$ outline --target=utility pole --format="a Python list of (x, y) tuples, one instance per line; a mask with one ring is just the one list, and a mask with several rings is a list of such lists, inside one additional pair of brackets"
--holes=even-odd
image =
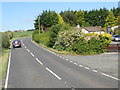
[(40, 16), (38, 16), (38, 21), (39, 33), (40, 35)]

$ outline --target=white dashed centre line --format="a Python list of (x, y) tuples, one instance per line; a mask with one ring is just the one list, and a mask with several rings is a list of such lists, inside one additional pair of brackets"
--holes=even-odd
[(42, 66), (43, 64), (37, 57), (36, 59)]
[(32, 53), (31, 54), (34, 58), (34, 54)]
[(72, 63), (74, 61), (69, 61)]
[(68, 59), (65, 60), (68, 61)]
[(81, 67), (83, 67), (83, 65), (78, 65)]
[(91, 68), (85, 67), (86, 69), (90, 69)]
[(93, 72), (97, 72), (99, 71), (93, 70)]
[(31, 50), (27, 49), (28, 52), (31, 52), (29, 51)]
[(47, 70), (60, 80), (61, 80), (61, 78), (48, 68), (45, 69)]
[(77, 65), (77, 63), (73, 63), (76, 65)]

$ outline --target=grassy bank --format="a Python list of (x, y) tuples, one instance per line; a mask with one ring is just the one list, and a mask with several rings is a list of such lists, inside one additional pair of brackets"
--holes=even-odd
[(9, 54), (9, 50), (4, 50), (2, 54), (0, 56), (0, 90), (3, 86), (2, 85), (3, 80), (4, 82), (5, 80), (7, 69), (8, 60)]
[(23, 37), (27, 37), (32, 35), (33, 31), (20, 31), (16, 32), (13, 32), (13, 38), (18, 38)]
[(48, 47), (41, 43), (36, 43), (34, 40), (33, 42), (39, 45), (40, 46), (45, 48), (58, 54), (71, 55), (78, 55), (76, 53), (72, 52), (63, 51), (59, 51), (55, 49)]

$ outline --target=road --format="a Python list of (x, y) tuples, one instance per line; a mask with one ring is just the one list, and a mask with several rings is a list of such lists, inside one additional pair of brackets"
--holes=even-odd
[(10, 66), (8, 80), (7, 84), (8, 82), (7, 88), (118, 88), (118, 80), (116, 80), (112, 78), (106, 77), (104, 74), (102, 75), (94, 71), (94, 72), (92, 71), (88, 68), (83, 68), (79, 65), (77, 63), (73, 63), (69, 61), (69, 60), (62, 57), (57, 54), (47, 50), (43, 48), (38, 46), (31, 41), (31, 38), (23, 38), (25, 39), (21, 39), (22, 43), (22, 47), (20, 48), (16, 48), (11, 50)]

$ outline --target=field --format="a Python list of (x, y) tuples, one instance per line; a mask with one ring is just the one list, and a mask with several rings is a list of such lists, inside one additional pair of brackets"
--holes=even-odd
[(14, 38), (18, 38), (22, 37), (31, 36), (33, 32), (34, 31), (19, 31), (17, 32), (13, 32), (14, 36)]

